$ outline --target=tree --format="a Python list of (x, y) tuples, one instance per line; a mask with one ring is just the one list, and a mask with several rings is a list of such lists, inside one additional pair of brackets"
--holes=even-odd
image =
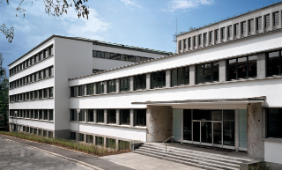
[[(44, 5), (45, 5), (45, 12), (49, 15), (58, 17), (64, 14), (67, 14), (67, 10), (71, 7), (75, 8), (78, 18), (82, 17), (81, 16), (88, 19), (88, 15), (90, 14), (89, 7), (88, 7), (84, 4), (89, 1), (87, 0), (42, 0)], [(0, 24), (0, 32), (2, 32), (6, 37), (10, 43), (11, 43), (14, 37), (14, 29), (13, 27), (7, 28), (4, 22), (1, 26)], [(23, 17), (25, 17), (25, 13), (26, 11), (23, 7), (22, 9), (22, 5), (26, 0), (21, 0), (17, 8), (16, 9), (16, 17), (18, 17), (18, 13), (22, 13)], [(5, 0), (7, 4), (8, 6), (10, 1), (10, 0)], [(0, 8), (3, 1), (4, 0), (0, 0)]]
[(6, 71), (4, 67), (3, 68), (3, 63), (4, 59), (2, 53), (0, 53), (0, 115), (4, 117), (1, 118), (4, 120), (0, 120), (0, 126), (7, 126), (8, 124), (8, 114), (7, 116), (8, 110), (8, 103), (9, 81), (6, 75)]

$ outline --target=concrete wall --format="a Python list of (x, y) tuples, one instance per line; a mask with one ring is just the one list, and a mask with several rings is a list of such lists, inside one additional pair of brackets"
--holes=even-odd
[[(264, 141), (265, 153), (264, 152), (265, 160), (265, 161), (270, 162), (281, 164), (282, 164), (282, 141), (278, 142), (272, 141)], [(281, 169), (281, 166), (280, 167)]]
[(147, 123), (148, 121), (147, 128), (147, 142), (162, 142), (168, 138), (172, 136), (172, 108), (169, 106), (147, 106), (148, 110), (147, 115)]
[(248, 155), (254, 158), (264, 160), (264, 143), (262, 139), (263, 137), (263, 115), (261, 105), (261, 103), (254, 103), (248, 105), (247, 121), (248, 145), (247, 147), (248, 151)]

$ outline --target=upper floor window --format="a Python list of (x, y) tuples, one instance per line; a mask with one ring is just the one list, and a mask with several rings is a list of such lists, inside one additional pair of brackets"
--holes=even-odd
[(254, 19), (250, 19), (252, 20), (249, 20), (249, 30), (247, 31), (252, 32), (254, 31)]
[(220, 37), (219, 30), (218, 28), (216, 31), (215, 29), (215, 41), (218, 41), (220, 39), (219, 35)]
[(116, 124), (116, 109), (108, 109), (107, 111), (108, 123), (111, 124)]
[(227, 37), (230, 38), (232, 34), (232, 26), (228, 26), (228, 28)]
[(219, 63), (217, 62), (214, 62), (210, 63), (200, 64), (196, 66), (196, 80), (197, 84), (201, 83), (210, 82), (219, 81)]
[(221, 39), (225, 39), (225, 28), (221, 28)]
[(116, 80), (109, 80), (108, 83), (108, 93), (112, 93), (117, 91), (116, 86)]
[(256, 18), (257, 21), (256, 26), (256, 30), (261, 30), (262, 26), (262, 17), (260, 17)]
[(104, 123), (104, 110), (102, 109), (97, 109), (97, 123)]
[(189, 84), (189, 67), (181, 67), (183, 68), (179, 68), (171, 70), (171, 86), (178, 86), (185, 85)]
[(148, 57), (144, 57), (129, 55), (121, 54), (106, 52), (99, 51), (93, 50), (92, 53), (93, 57), (99, 58), (103, 58), (108, 59), (117, 60), (133, 62), (137, 62), (144, 61), (152, 59)]
[(204, 33), (203, 36), (203, 42), (205, 46), (207, 42), (207, 33)]
[(187, 47), (187, 39), (182, 40), (184, 41), (184, 49), (188, 48)]
[(213, 32), (211, 30), (209, 33), (209, 43), (212, 43), (213, 39)]
[(241, 33), (244, 34), (246, 33), (246, 21), (242, 22), (241, 23)]
[(239, 35), (239, 24), (235, 24), (234, 26), (235, 28), (234, 35), (237, 36)]
[(151, 89), (156, 88), (160, 88), (165, 87), (166, 83), (166, 72), (164, 71), (158, 71), (160, 72), (155, 72), (151, 73)]
[(146, 126), (146, 109), (135, 109), (134, 112), (134, 126)]
[(228, 60), (227, 65), (227, 69), (228, 73), (227, 74), (228, 78), (226, 78), (230, 81), (231, 80), (244, 79), (254, 77), (258, 76), (257, 75), (257, 56), (250, 56), (246, 57), (242, 57)]
[(88, 109), (87, 112), (88, 116), (87, 117), (88, 120), (86, 121), (90, 122), (94, 122), (94, 110), (92, 109)]
[(146, 89), (146, 74), (144, 74), (140, 75), (134, 76), (134, 90), (142, 90)]
[(194, 36), (193, 39), (193, 46), (196, 46), (196, 36)]
[[(77, 121), (77, 110), (75, 109), (70, 109), (70, 121)], [(39, 114), (40, 115), (40, 111)], [(39, 116), (39, 117), (40, 117), (41, 116)]]
[(269, 15), (265, 15), (265, 28), (268, 28), (270, 25), (270, 15), (268, 14)]
[(188, 48), (191, 48), (191, 38), (188, 38)]
[(96, 83), (97, 94), (105, 93), (104, 92), (104, 82), (100, 82)]
[(280, 75), (281, 75), (281, 63), (282, 65), (281, 61), (282, 61), (281, 55), (281, 51), (277, 51), (273, 52), (267, 53), (267, 76)]
[(183, 40), (179, 40), (178, 43), (178, 47), (180, 51), (181, 49), (181, 44), (182, 46), (181, 41)]
[(87, 95), (93, 95), (94, 93), (94, 83), (90, 83), (92, 84), (88, 84), (86, 85), (87, 91)]
[(127, 78), (120, 78), (120, 91), (129, 91), (130, 89), (130, 77), (125, 77)]
[(279, 12), (275, 12), (274, 14), (273, 12), (273, 22), (274, 20), (273, 25), (276, 26), (279, 24)]
[(266, 120), (267, 132), (266, 136), (269, 137), (278, 138), (282, 138), (282, 109), (280, 108), (268, 108), (270, 109), (266, 109)]
[(120, 109), (120, 124), (123, 125), (130, 125), (130, 109)]
[(202, 35), (200, 35), (202, 34), (198, 35), (198, 45), (200, 46), (202, 43)]

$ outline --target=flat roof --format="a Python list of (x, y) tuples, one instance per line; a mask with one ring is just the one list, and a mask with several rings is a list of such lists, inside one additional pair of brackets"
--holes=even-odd
[(8, 65), (9, 66), (16, 62), (25, 56), (30, 53), (37, 48), (51, 39), (55, 37), (68, 39), (73, 40), (83, 41), (92, 42), (93, 44), (94, 45), (109, 46), (117, 48), (122, 48), (131, 50), (144, 52), (157, 54), (164, 55), (170, 55), (174, 53), (170, 52), (169, 52), (157, 50), (147, 48), (132, 46), (121, 44), (114, 43), (102, 41), (91, 39), (84, 38), (80, 37), (70, 37), (58, 35), (53, 35), (51, 36), (36, 46), (20, 57)]

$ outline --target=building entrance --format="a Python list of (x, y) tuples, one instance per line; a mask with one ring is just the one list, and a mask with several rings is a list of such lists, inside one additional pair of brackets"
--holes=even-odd
[(231, 149), (235, 149), (235, 110), (219, 110), (197, 109), (183, 109), (183, 141), (189, 143), (211, 146), (227, 148)]

